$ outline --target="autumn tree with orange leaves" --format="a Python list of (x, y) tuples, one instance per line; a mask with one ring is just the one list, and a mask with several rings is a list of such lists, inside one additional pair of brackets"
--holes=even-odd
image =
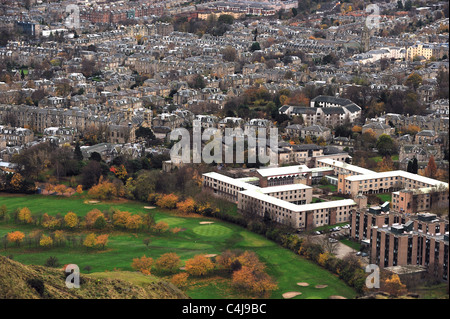
[(131, 266), (134, 269), (143, 273), (143, 274), (150, 275), (153, 263), (153, 258), (144, 256), (140, 258), (134, 258), (132, 263)]
[(11, 243), (15, 243), (16, 245), (16, 246), (20, 247), (20, 243), (22, 242), (25, 237), (25, 234), (19, 231), (13, 231), (15, 232), (8, 233), (7, 236), (7, 241)]
[(94, 226), (95, 222), (100, 216), (104, 217), (104, 215), (101, 211), (97, 209), (92, 209), (94, 210), (89, 211), (85, 217), (85, 219), (86, 227), (91, 228)]
[(164, 222), (165, 221), (161, 221), (152, 226), (152, 230), (157, 233), (159, 234), (164, 232), (168, 230), (169, 228), (169, 227), (168, 223)]
[(109, 236), (108, 234), (103, 234), (98, 236), (97, 236), (95, 240), (95, 245), (103, 249), (105, 248), (108, 242)]
[(127, 228), (127, 222), (129, 217), (131, 217), (131, 213), (127, 211), (117, 211), (113, 213), (113, 222), (114, 226), (116, 226), (120, 228)]
[(269, 292), (277, 289), (279, 287), (277, 285), (268, 274), (262, 271), (255, 270), (255, 269), (249, 266), (242, 266), (242, 268), (234, 272), (232, 276), (232, 283), (235, 288), (245, 290), (255, 294), (262, 295)]
[(400, 279), (398, 275), (394, 273), (391, 277), (386, 279), (384, 283), (384, 290), (390, 294), (394, 296), (397, 296), (402, 295), (407, 293), (406, 285), (402, 284)]
[(175, 208), (179, 200), (178, 196), (174, 194), (166, 194), (168, 195), (164, 195), (161, 197), (156, 201), (156, 205), (157, 205), (162, 208), (173, 209)]
[(132, 215), (127, 218), (125, 226), (128, 230), (132, 230), (136, 231), (140, 229), (143, 224), (142, 217), (136, 214), (134, 215)]
[(380, 172), (393, 171), (395, 168), (394, 163), (391, 158), (390, 156), (385, 156), (382, 161), (378, 162), (377, 167), (377, 171)]
[(177, 274), (175, 274), (170, 280), (172, 284), (173, 284), (179, 288), (183, 288), (187, 286), (187, 279), (189, 276), (189, 274), (185, 272)]
[(186, 271), (191, 275), (198, 276), (203, 276), (207, 274), (214, 269), (214, 265), (212, 261), (208, 258), (203, 255), (197, 255), (193, 257), (193, 258), (186, 261), (185, 266)]
[(170, 252), (171, 253), (166, 253), (160, 256), (160, 258), (156, 260), (155, 264), (155, 268), (159, 271), (163, 271), (170, 272), (172, 273), (177, 271), (180, 266), (181, 262), (180, 258), (176, 253)]
[(187, 214), (192, 213), (195, 211), (195, 201), (190, 197), (185, 200), (185, 201), (177, 203), (176, 205), (178, 210), (183, 214)]

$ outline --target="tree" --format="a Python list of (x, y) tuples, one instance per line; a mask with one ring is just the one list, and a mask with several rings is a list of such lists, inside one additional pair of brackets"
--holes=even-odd
[(168, 223), (164, 222), (165, 221), (161, 221), (152, 226), (153, 231), (157, 232), (158, 234), (166, 231), (170, 228), (169, 227)]
[(63, 184), (59, 184), (61, 185), (58, 185), (54, 187), (54, 191), (60, 195), (64, 194), (66, 192), (67, 188), (67, 186)]
[(134, 258), (132, 263), (131, 266), (134, 269), (143, 273), (144, 274), (149, 275), (151, 274), (151, 270), (153, 263), (153, 258), (144, 256), (140, 258)]
[(203, 76), (204, 75), (198, 74), (194, 77), (193, 81), (190, 84), (191, 87), (195, 89), (202, 89), (206, 87), (206, 83)]
[(41, 224), (44, 228), (51, 229), (55, 229), (60, 227), (62, 223), (62, 219), (57, 218), (53, 216), (50, 216), (46, 213), (44, 213), (41, 220)]
[(31, 223), (32, 221), (31, 212), (27, 207), (23, 207), (25, 208), (20, 209), (18, 215), (18, 220), (24, 223)]
[(226, 46), (222, 51), (222, 56), (224, 60), (228, 62), (232, 62), (236, 61), (237, 55), (236, 49), (231, 46)]
[(352, 132), (355, 133), (361, 133), (362, 131), (362, 127), (357, 125), (356, 125), (352, 127)]
[(92, 248), (96, 246), (96, 237), (94, 233), (92, 233), (87, 235), (83, 243), (84, 246), (88, 248)]
[(384, 157), (383, 156), (383, 160), (377, 163), (377, 169), (380, 173), (381, 172), (391, 171), (395, 169), (394, 164), (390, 156), (389, 155)]
[(74, 153), (74, 159), (78, 160), (76, 161), (81, 161), (83, 160), (83, 156), (80, 146), (79, 142), (77, 141), (75, 146)]
[(269, 275), (262, 271), (255, 270), (250, 267), (246, 266), (242, 266), (242, 268), (234, 272), (232, 276), (232, 282), (235, 287), (241, 289), (247, 290), (253, 293), (261, 295), (267, 292), (275, 290), (278, 288)]
[(65, 224), (67, 228), (73, 229), (78, 226), (79, 221), (78, 216), (73, 212), (69, 212), (65, 215), (64, 220)]
[(394, 296), (399, 296), (407, 293), (406, 285), (402, 284), (400, 279), (398, 275), (394, 273), (391, 277), (385, 280), (385, 288), (384, 286), (385, 291)]
[(87, 189), (92, 187), (94, 185), (99, 181), (100, 176), (102, 176), (102, 169), (101, 165), (98, 161), (92, 160), (88, 162), (88, 163), (82, 170), (81, 174), (81, 178), (83, 187)]
[(50, 236), (44, 235), (43, 234), (40, 240), (40, 246), (47, 248), (47, 247), (51, 247), (53, 244), (53, 240)]
[(426, 177), (432, 178), (436, 178), (437, 172), (437, 166), (433, 155), (430, 156), (430, 157), (424, 173)]
[(57, 244), (58, 245), (62, 245), (65, 241), (65, 236), (64, 231), (60, 230), (56, 230), (53, 235), (54, 239), (54, 240)]
[(396, 153), (394, 142), (390, 136), (386, 134), (381, 134), (378, 139), (376, 143), (376, 147), (378, 151), (379, 154), (383, 156), (390, 156)]
[(173, 209), (175, 208), (179, 200), (178, 196), (177, 196), (174, 194), (166, 194), (168, 195), (163, 195), (155, 204), (162, 208)]
[(82, 194), (83, 190), (82, 185), (78, 185), (76, 189), (76, 193), (78, 194)]
[(127, 223), (128, 219), (131, 215), (131, 213), (126, 211), (115, 211), (113, 215), (113, 224), (118, 227), (121, 228), (126, 228)]
[(5, 217), (7, 213), (7, 209), (6, 205), (3, 204), (0, 208), (0, 220), (3, 220)]
[(101, 216), (98, 216), (94, 223), (93, 228), (96, 229), (100, 229), (98, 230), (104, 229), (107, 225), (106, 221), (104, 216), (100, 215)]
[(89, 211), (85, 217), (85, 219), (86, 227), (90, 228), (94, 226), (95, 221), (101, 216), (104, 217), (104, 215), (101, 211), (97, 209), (92, 209), (94, 210)]
[(108, 242), (109, 236), (108, 234), (103, 234), (96, 237), (96, 241), (95, 245), (98, 246), (99, 246), (103, 249), (105, 248)]
[(414, 72), (408, 76), (408, 77), (405, 82), (405, 86), (406, 85), (414, 89), (415, 91), (420, 86), (423, 81), (422, 77), (418, 74)]
[(147, 143), (152, 140), (155, 140), (156, 137), (151, 129), (147, 127), (140, 126), (135, 132), (136, 139), (137, 138), (143, 138)]
[(183, 214), (187, 214), (192, 213), (195, 211), (195, 201), (190, 197), (185, 200), (185, 201), (177, 203), (176, 206), (179, 211)]
[(136, 231), (143, 225), (142, 218), (140, 215), (135, 214), (128, 217), (126, 223), (125, 227), (130, 230), (132, 230)]
[(186, 287), (187, 283), (187, 279), (189, 276), (189, 274), (185, 272), (174, 275), (171, 279), (170, 282), (179, 288), (183, 288)]
[(7, 234), (7, 238), (8, 242), (13, 243), (14, 243), (19, 247), (21, 242), (22, 242), (25, 237), (25, 234), (19, 231), (15, 231)]
[(205, 275), (214, 269), (214, 265), (211, 260), (203, 255), (197, 255), (193, 257), (193, 258), (186, 261), (185, 266), (186, 271), (191, 275), (197, 276), (201, 276)]
[(250, 48), (250, 51), (255, 52), (253, 51), (261, 50), (261, 48), (259, 42), (253, 42)]
[(224, 14), (220, 15), (217, 21), (219, 22), (217, 23), (223, 23), (228, 24), (230, 25), (234, 23), (234, 17), (231, 15), (227, 14)]
[(175, 253), (166, 253), (162, 255), (161, 255), (159, 259), (155, 261), (155, 268), (159, 271), (176, 272), (180, 266), (181, 261), (179, 256)]
[(120, 196), (124, 194), (123, 185), (123, 184), (119, 182), (120, 184), (116, 184), (107, 180), (102, 180), (102, 177), (101, 177), (98, 184), (93, 186), (92, 187), (88, 192), (88, 195), (92, 197), (93, 198), (104, 200), (110, 200), (116, 197)]
[(412, 161), (411, 172), (411, 173), (418, 174), (418, 162), (417, 158), (414, 157)]
[(370, 145), (374, 145), (376, 142), (377, 141), (376, 134), (373, 130), (369, 128), (362, 134), (362, 140), (364, 144), (370, 146)]
[(259, 259), (255, 252), (249, 251), (245, 251), (244, 253), (237, 257), (237, 259), (243, 267), (244, 266), (249, 267), (251, 270), (256, 271), (263, 271), (265, 268), (265, 266)]
[(22, 189), (24, 183), (24, 179), (20, 173), (15, 173), (12, 178), (10, 182), (11, 187), (15, 190), (18, 191)]

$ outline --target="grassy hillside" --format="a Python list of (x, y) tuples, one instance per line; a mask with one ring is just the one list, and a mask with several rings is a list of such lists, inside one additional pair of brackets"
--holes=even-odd
[(186, 295), (177, 288), (171, 284), (153, 277), (131, 272), (103, 273), (88, 275), (81, 275), (81, 284), (79, 289), (74, 288), (70, 289), (66, 287), (65, 280), (65, 275), (62, 269), (57, 269), (40, 266), (28, 266), (0, 255), (0, 299), (38, 299), (42, 298), (49, 299), (121, 299), (125, 298), (136, 299), (186, 299)]

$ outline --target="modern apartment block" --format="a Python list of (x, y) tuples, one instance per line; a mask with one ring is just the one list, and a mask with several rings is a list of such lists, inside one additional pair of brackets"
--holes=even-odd
[(416, 265), (427, 267), (440, 279), (448, 282), (448, 252), (449, 248), (448, 231), (448, 221), (438, 218), (435, 214), (425, 213), (411, 215), (389, 212), (387, 206), (383, 207), (373, 207), (368, 210), (351, 211), (350, 234), (353, 239), (361, 241), (369, 246), (370, 262), (376, 264), (382, 268), (395, 266)]
[(203, 174), (203, 187), (210, 190), (214, 194), (230, 201), (237, 203), (238, 211), (242, 213), (252, 214), (262, 217), (267, 217), (280, 223), (299, 229), (311, 229), (315, 227), (349, 221), (350, 211), (357, 207), (357, 203), (351, 199), (324, 202), (312, 203), (312, 188), (303, 182), (310, 180), (317, 169), (310, 169), (304, 165), (260, 169), (256, 171), (253, 177), (235, 179), (224, 175), (213, 172)]
[(343, 162), (337, 161), (330, 159), (321, 159), (317, 160), (317, 167), (332, 167), (338, 179), (337, 188), (338, 192), (351, 195), (354, 199), (359, 193), (364, 195), (384, 193), (388, 192), (392, 193), (392, 209), (399, 212), (410, 213), (448, 206), (449, 203), (448, 184), (434, 179), (400, 170), (384, 172), (376, 172)]

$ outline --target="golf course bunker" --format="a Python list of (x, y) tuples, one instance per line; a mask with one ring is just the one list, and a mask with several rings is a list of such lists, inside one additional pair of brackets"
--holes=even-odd
[(322, 289), (328, 287), (328, 285), (316, 285), (315, 288), (320, 289)]
[(91, 204), (96, 204), (101, 202), (97, 200), (96, 200), (90, 200), (86, 203)]
[(153, 209), (156, 207), (154, 206), (144, 206), (144, 209)]
[(217, 256), (217, 254), (208, 254), (204, 255), (204, 257), (211, 258)]
[(194, 233), (195, 233), (202, 236), (213, 237), (217, 237), (229, 235), (233, 232), (230, 228), (224, 226), (218, 225), (212, 224), (214, 225), (208, 224), (204, 225), (198, 226), (192, 229)]
[(344, 296), (333, 295), (328, 298), (330, 299), (348, 299), (344, 297), (342, 297)]
[(309, 283), (304, 282), (300, 282), (296, 284), (303, 287), (305, 287), (309, 286)]
[(284, 299), (289, 299), (302, 294), (301, 292), (288, 292), (286, 293), (285, 293), (282, 295)]
[(211, 224), (215, 223), (211, 221), (204, 221), (199, 223), (199, 224), (204, 225)]

